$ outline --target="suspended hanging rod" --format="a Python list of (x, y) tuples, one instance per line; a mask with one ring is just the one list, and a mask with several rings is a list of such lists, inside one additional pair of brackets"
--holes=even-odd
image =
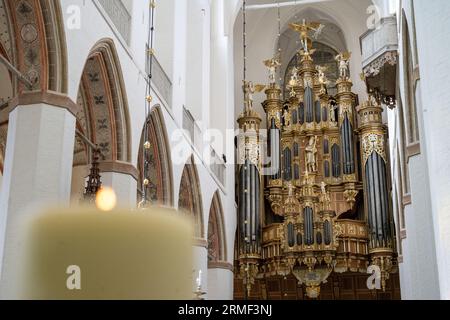
[(76, 135), (86, 143), (91, 149), (95, 151), (99, 151), (99, 149), (98, 145), (95, 144), (82, 133), (77, 128), (76, 131)]
[(2, 55), (0, 53), (0, 63), (1, 63), (9, 70), (17, 76), (19, 80), (20, 81), (26, 85), (29, 89), (32, 89), (33, 85), (30, 81), (29, 79), (28, 79), (16, 68)]
[[(282, 7), (287, 7), (305, 4), (310, 4), (334, 1), (332, 0), (298, 0), (296, 1), (280, 2), (279, 6)], [(247, 9), (248, 10), (254, 10), (269, 9), (278, 8), (278, 4), (276, 3), (271, 3), (267, 4), (249, 5), (248, 4)]]

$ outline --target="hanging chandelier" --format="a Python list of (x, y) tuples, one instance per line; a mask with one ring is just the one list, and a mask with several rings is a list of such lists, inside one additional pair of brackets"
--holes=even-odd
[(100, 150), (97, 148), (92, 148), (92, 160), (89, 177), (88, 176), (84, 194), (84, 202), (94, 204), (96, 199), (97, 194), (101, 189), (102, 185), (100, 172), (99, 165)]

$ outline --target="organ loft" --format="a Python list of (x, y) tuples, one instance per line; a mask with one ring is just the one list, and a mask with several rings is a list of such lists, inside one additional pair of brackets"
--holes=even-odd
[[(326, 67), (315, 64), (312, 34), (321, 28), (321, 23), (305, 22), (290, 25), (299, 35), (302, 48), (298, 53), (298, 63), (292, 69), (289, 81), (282, 87), (277, 84), (277, 68), (281, 65), (279, 55), (263, 63), (269, 69), (269, 84), (257, 85), (244, 80), (245, 108), (238, 121), (241, 133), (238, 139), (238, 159), (240, 164), (237, 174), (238, 184), (238, 233), (235, 254), (235, 299), (331, 299), (398, 298), (391, 282), (398, 279), (397, 257), (394, 222), (391, 205), (387, 129), (383, 122), (383, 109), (373, 96), (362, 103), (352, 91), (349, 66), (351, 52), (340, 53), (335, 58), (338, 71), (335, 94), (329, 94), (329, 81), (325, 73)], [(262, 137), (262, 117), (253, 109), (253, 95), (264, 92), (267, 98), (263, 103), (267, 125), (267, 140)], [(368, 279), (374, 269), (375, 274), (373, 287)]]

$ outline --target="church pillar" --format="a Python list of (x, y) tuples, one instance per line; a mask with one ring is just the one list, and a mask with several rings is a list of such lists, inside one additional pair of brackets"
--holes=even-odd
[(117, 198), (117, 203), (119, 207), (128, 207), (132, 208), (137, 206), (137, 183), (138, 171), (134, 166), (128, 163), (121, 162), (115, 161), (117, 162), (101, 162), (99, 165), (102, 184), (103, 187), (110, 187), (115, 191)]
[(44, 92), (31, 92), (19, 96), (13, 100), (9, 121), (3, 182), (0, 204), (0, 268), (5, 282), (9, 277), (7, 276), (17, 267), (12, 263), (18, 245), (17, 238), (19, 230), (18, 224), (28, 211), (35, 212), (39, 205), (68, 205), (70, 200), (73, 157), (77, 105), (65, 96), (57, 94)]
[(201, 290), (207, 293), (201, 297), (207, 299), (208, 299), (209, 295), (207, 291), (208, 285), (208, 258), (207, 241), (202, 239), (194, 239), (193, 253), (194, 257), (193, 283), (193, 295), (198, 290), (196, 280), (199, 274), (199, 271), (202, 271), (201, 278)]
[(208, 266), (208, 300), (233, 300), (233, 284), (234, 280), (233, 267), (231, 264), (225, 263), (213, 263)]

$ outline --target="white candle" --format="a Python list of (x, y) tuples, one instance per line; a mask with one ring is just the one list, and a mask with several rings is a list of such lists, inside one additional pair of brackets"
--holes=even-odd
[(27, 235), (21, 261), (17, 261), (17, 266), (25, 266), (19, 273), (21, 281), (18, 299), (130, 299), (167, 300), (192, 299), (192, 274), (193, 264), (192, 249), (193, 229), (191, 223), (176, 214), (174, 210), (155, 208), (145, 211), (137, 211), (117, 210), (109, 212), (102, 212), (91, 207), (65, 210), (55, 210), (39, 215), (27, 223)]
[(202, 282), (202, 270), (199, 270), (199, 272), (196, 283), (197, 283), (197, 288), (201, 288)]

